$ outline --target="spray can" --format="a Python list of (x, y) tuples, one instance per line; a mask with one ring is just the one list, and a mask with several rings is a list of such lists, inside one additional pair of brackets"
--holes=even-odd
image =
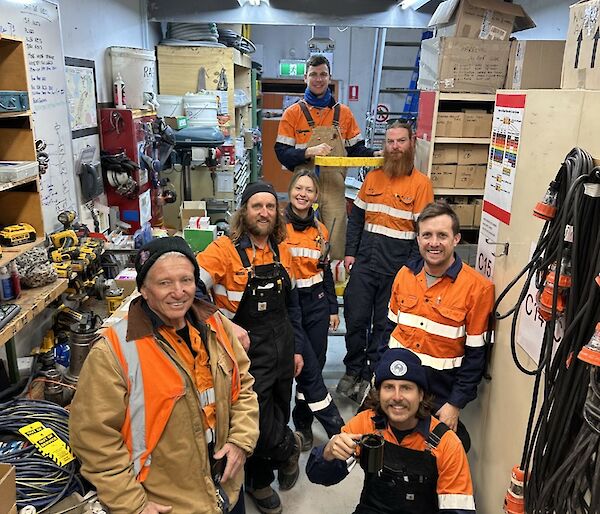
[(15, 298), (14, 292), (10, 275), (5, 265), (0, 268), (0, 294), (2, 300), (11, 300)]
[(21, 291), (20, 276), (15, 262), (13, 260), (9, 266), (11, 282), (13, 288), (14, 298), (19, 298)]
[(116, 109), (125, 109), (126, 107), (125, 89), (125, 85), (120, 73), (117, 73), (117, 75), (113, 85), (113, 98)]

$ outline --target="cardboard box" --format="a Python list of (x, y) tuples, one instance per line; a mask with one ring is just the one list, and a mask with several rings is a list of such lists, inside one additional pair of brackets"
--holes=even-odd
[(429, 23), (429, 27), (436, 27), (436, 36), (461, 37), (488, 40), (508, 40), (511, 33), (526, 29), (535, 27), (535, 24), (520, 5), (505, 2), (501, 0), (447, 0), (439, 4)]
[(457, 215), (461, 227), (469, 227), (473, 226), (474, 219), (475, 205), (473, 204), (452, 204), (451, 206)]
[(16, 474), (14, 466), (7, 464), (0, 464), (0, 514), (11, 514), (16, 502)]
[(437, 165), (432, 165), (431, 170), (430, 179), (432, 183), (434, 188), (453, 188), (455, 181), (457, 167), (455, 164), (449, 165), (439, 165), (435, 164)]
[(490, 138), (491, 134), (493, 116), (491, 113), (475, 111), (466, 111), (464, 117), (463, 122), (462, 137), (475, 137), (479, 138), (486, 137)]
[(473, 226), (478, 227), (480, 226), (481, 222), (482, 212), (483, 200), (479, 199), (476, 199), (474, 205), (475, 205), (474, 214)]
[(435, 137), (461, 137), (463, 128), (464, 118), (464, 113), (460, 112), (438, 112), (436, 123)]
[(460, 144), (458, 147), (458, 158), (457, 163), (460, 165), (487, 164), (489, 155), (489, 146), (481, 144)]
[(462, 189), (483, 189), (485, 185), (485, 180), (487, 169), (487, 165), (458, 165), (456, 169), (456, 175), (454, 187)]
[(456, 164), (458, 161), (458, 144), (451, 144), (437, 143), (434, 147), (432, 159), (432, 164)]
[(137, 288), (136, 279), (137, 273), (135, 268), (124, 268), (115, 278), (115, 282), (118, 288), (124, 288), (124, 297), (131, 295)]
[(600, 89), (600, 62), (596, 62), (596, 58), (600, 59), (600, 54), (593, 51), (598, 47), (597, 35), (600, 24), (600, 0), (589, 0), (578, 2), (570, 6), (570, 18), (564, 55), (562, 71), (561, 87), (565, 89), (587, 89), (596, 90)]
[(424, 40), (421, 45), (421, 50), (419, 70), (418, 89), (451, 92), (484, 93), (493, 94), (504, 86), (506, 76), (510, 45), (509, 41), (480, 40), (454, 37), (438, 37)]
[(181, 204), (180, 209), (181, 228), (182, 230), (188, 225), (189, 217), (201, 217), (206, 216), (206, 201), (183, 201)]
[(534, 40), (524, 41), (513, 40), (511, 43), (505, 89), (556, 89), (560, 88), (561, 75), (564, 51), (566, 42), (561, 40), (552, 40), (538, 41)]
[(175, 130), (179, 130), (188, 127), (188, 121), (187, 117), (183, 116), (175, 116), (173, 117), (165, 117), (163, 118), (166, 124), (170, 127)]
[(195, 253), (199, 252), (204, 250), (217, 236), (217, 229), (216, 225), (209, 225), (209, 229), (204, 229), (186, 228), (183, 230), (184, 238)]

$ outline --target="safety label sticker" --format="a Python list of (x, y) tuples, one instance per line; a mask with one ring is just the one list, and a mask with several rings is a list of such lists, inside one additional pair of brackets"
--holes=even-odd
[(50, 428), (46, 427), (40, 422), (35, 422), (18, 429), (44, 456), (48, 457), (60, 466), (64, 466), (75, 459), (68, 445)]

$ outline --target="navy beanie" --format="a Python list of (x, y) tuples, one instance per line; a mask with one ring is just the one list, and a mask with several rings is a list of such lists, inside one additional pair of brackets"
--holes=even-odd
[(375, 369), (375, 387), (378, 388), (384, 380), (404, 380), (414, 382), (424, 391), (428, 391), (428, 382), (425, 369), (421, 362), (420, 358), (410, 350), (402, 348), (389, 348), (381, 357)]
[(252, 196), (257, 193), (266, 192), (272, 194), (275, 198), (277, 202), (278, 199), (277, 194), (272, 184), (262, 181), (259, 181), (248, 184), (242, 194), (241, 200), (241, 204), (245, 205)]
[(161, 255), (171, 252), (177, 252), (188, 258), (194, 267), (195, 282), (199, 283), (199, 266), (196, 260), (194, 253), (187, 242), (182, 237), (163, 237), (151, 241), (139, 249), (135, 259), (135, 268), (137, 273), (136, 280), (138, 290), (140, 289), (149, 270)]

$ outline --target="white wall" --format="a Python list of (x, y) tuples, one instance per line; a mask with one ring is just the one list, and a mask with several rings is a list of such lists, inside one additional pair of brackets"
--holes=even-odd
[(521, 0), (515, 3), (521, 4), (536, 24), (535, 28), (519, 32), (515, 36), (519, 39), (537, 39), (541, 40), (562, 39), (566, 39), (569, 20), (569, 6), (575, 2), (575, 0)]

